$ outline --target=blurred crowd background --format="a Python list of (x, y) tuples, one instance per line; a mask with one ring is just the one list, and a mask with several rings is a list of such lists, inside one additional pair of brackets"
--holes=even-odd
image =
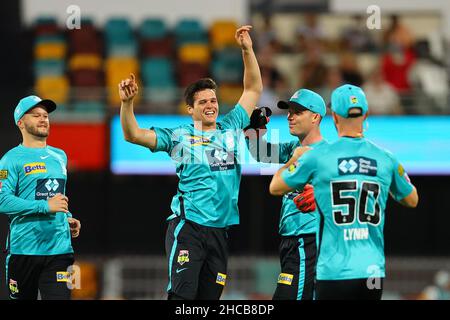
[[(134, 108), (138, 114), (184, 115), (186, 110), (182, 97), (185, 86), (201, 77), (212, 77), (219, 85), (218, 96), (222, 115), (234, 107), (242, 92), (242, 57), (234, 39), (234, 32), (241, 24), (252, 24), (254, 28), (251, 34), (263, 77), (264, 91), (259, 105), (271, 107), (275, 114), (282, 114), (276, 107), (277, 100), (289, 98), (299, 87), (316, 90), (328, 103), (332, 89), (344, 83), (362, 86), (368, 98), (371, 116), (396, 116), (432, 115), (445, 117), (450, 114), (449, 92), (450, 54), (450, 5), (445, 1), (390, 1), (298, 0), (272, 1), (268, 0), (194, 1), (189, 2), (128, 0), (126, 4), (98, 1), (21, 0), (3, 4), (7, 13), (0, 23), (2, 72), (0, 90), (2, 104), (0, 154), (20, 143), (20, 135), (13, 123), (13, 110), (19, 99), (30, 94), (55, 100), (59, 107), (51, 117), (50, 144), (64, 149), (69, 157), (68, 193), (74, 215), (82, 221), (81, 236), (73, 242), (82, 272), (82, 288), (74, 291), (74, 299), (163, 299), (167, 278), (164, 250), (165, 219), (169, 214), (170, 199), (176, 189), (177, 179), (173, 176), (113, 175), (110, 170), (110, 121), (119, 111), (120, 103), (116, 84), (133, 72), (137, 77), (141, 89)], [(393, 203), (389, 204), (386, 225), (386, 244), (387, 262), (386, 299), (450, 299), (450, 241), (446, 227), (450, 208), (442, 196), (450, 191), (450, 178), (446, 175), (411, 177), (421, 193), (421, 206), (413, 212), (406, 211)], [(272, 295), (279, 270), (277, 229), (280, 201), (267, 195), (269, 176), (243, 176), (240, 196), (241, 226), (232, 229), (229, 283), (224, 294), (225, 299), (268, 299)], [(380, 29), (369, 29), (367, 7), (373, 3), (380, 7)], [(0, 217), (0, 239), (6, 239), (8, 224), (6, 217)], [(72, 4), (80, 9), (81, 29), (69, 29), (77, 21)], [(6, 297), (6, 286), (2, 286), (0, 297)]]

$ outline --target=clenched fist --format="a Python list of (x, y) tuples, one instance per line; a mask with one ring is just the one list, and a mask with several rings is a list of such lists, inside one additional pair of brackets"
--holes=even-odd
[(130, 74), (130, 78), (123, 80), (118, 84), (119, 90), (119, 95), (122, 102), (127, 102), (132, 101), (138, 92), (138, 88), (134, 74)]
[(50, 212), (50, 213), (63, 212), (67, 213), (68, 212), (68, 197), (62, 194), (58, 193), (53, 197), (47, 200), (49, 206)]

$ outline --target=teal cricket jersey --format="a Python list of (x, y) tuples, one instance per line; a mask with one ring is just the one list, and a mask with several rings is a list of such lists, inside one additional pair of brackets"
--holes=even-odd
[(384, 238), (383, 233), (386, 203), (389, 193), (398, 201), (406, 197), (414, 190), (403, 168), (391, 153), (362, 138), (341, 137), (335, 142), (324, 148), (311, 150), (303, 155), (292, 169), (283, 171), (282, 178), (291, 188), (303, 188), (304, 184), (311, 183), (314, 187), (315, 199), (321, 217), (320, 244), (319, 255), (317, 265), (317, 280), (340, 280), (385, 277)]
[[(315, 211), (307, 213), (302, 213), (296, 206), (293, 200), (299, 193), (298, 190), (288, 193), (283, 196), (282, 205), (280, 216), (279, 229), (279, 234), (283, 236), (295, 236), (303, 234), (307, 234), (316, 233), (318, 224), (317, 221), (318, 214), (317, 209)], [(301, 146), (298, 140), (296, 141), (292, 141), (288, 143), (284, 143), (280, 144), (279, 151), (280, 163), (287, 163), (292, 156), (296, 148)], [(324, 140), (310, 145), (310, 148), (319, 149), (329, 144)]]
[(176, 173), (179, 178), (178, 191), (173, 198), (171, 206), (173, 214), (168, 219), (178, 216), (205, 226), (222, 228), (232, 225), (239, 224), (238, 198), (241, 174), (241, 166), (239, 162), (239, 147), (240, 139), (243, 138), (242, 129), (249, 125), (249, 118), (244, 108), (238, 104), (217, 124), (217, 129), (213, 131), (200, 131), (194, 128), (193, 124), (183, 125), (172, 129), (152, 127), (157, 137), (157, 144), (153, 152), (162, 151), (167, 152), (176, 164)]
[(10, 225), (9, 244), (9, 254), (34, 255), (51, 255), (73, 253), (70, 231), (67, 217), (72, 215), (61, 212), (50, 214), (47, 199), (59, 193), (65, 194), (65, 189), (67, 177), (67, 156), (62, 150), (49, 146), (42, 148), (30, 148), (19, 145), (6, 153), (0, 161), (0, 212), (9, 216)]

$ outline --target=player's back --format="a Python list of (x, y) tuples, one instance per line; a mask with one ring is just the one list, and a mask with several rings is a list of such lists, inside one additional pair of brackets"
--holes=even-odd
[(384, 277), (384, 268), (385, 264), (383, 231), (385, 218), (385, 209), (394, 173), (400, 168), (392, 155), (363, 138), (354, 138), (344, 137), (331, 144), (317, 156), (317, 170), (313, 177), (316, 200), (321, 219), (320, 234), (321, 238), (320, 253), (317, 268), (317, 280), (331, 280), (354, 279), (374, 277)]

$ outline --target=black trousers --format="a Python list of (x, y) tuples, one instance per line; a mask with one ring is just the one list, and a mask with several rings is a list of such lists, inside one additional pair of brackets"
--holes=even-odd
[(169, 221), (166, 237), (166, 252), (168, 259), (169, 281), (167, 290), (169, 299), (204, 300), (219, 300), (226, 282), (228, 251), (228, 238), (226, 229), (222, 228), (216, 228), (199, 225), (191, 221), (179, 218)]
[(13, 254), (8, 256), (6, 262), (7, 284), (10, 299), (17, 300), (37, 300), (39, 290), (42, 300), (69, 300), (71, 297), (71, 292), (68, 286), (70, 279), (68, 269), (74, 262), (74, 258), (73, 254), (68, 254), (45, 256), (23, 255), (15, 255)]
[(315, 277), (317, 248), (316, 247), (316, 234), (305, 234), (300, 236), (282, 237), (279, 249), (281, 268), (281, 272), (278, 278), (276, 291), (273, 296), (273, 300), (312, 300), (314, 297), (314, 283)]
[(317, 300), (381, 300), (383, 288), (383, 278), (370, 278), (366, 279), (336, 280), (316, 280), (316, 296)]

